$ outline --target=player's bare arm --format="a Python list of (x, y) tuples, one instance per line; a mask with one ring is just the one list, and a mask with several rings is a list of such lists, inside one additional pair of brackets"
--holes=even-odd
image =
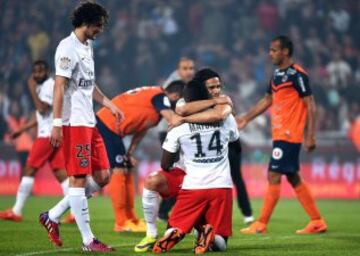
[(131, 142), (126, 155), (127, 159), (126, 159), (130, 165), (132, 168), (132, 166), (136, 166), (137, 162), (137, 161), (133, 156), (138, 146), (146, 134), (148, 130), (144, 130), (144, 131), (134, 134), (132, 138)]
[(161, 166), (162, 170), (167, 171), (169, 171), (175, 162), (176, 157), (177, 155), (176, 153), (172, 153), (165, 150), (164, 149), (162, 153)]
[(187, 116), (181, 117), (183, 116), (177, 116), (179, 115), (173, 117), (171, 123), (169, 123), (169, 129), (171, 129), (180, 125), (184, 123), (208, 123), (219, 122), (225, 120), (228, 116), (228, 115), (232, 113), (232, 108), (229, 104), (223, 105), (217, 105), (216, 106), (205, 111), (204, 111)]
[(226, 103), (227, 104), (220, 104), (216, 105), (212, 108), (211, 108), (206, 111), (199, 112), (191, 115), (185, 116), (174, 116), (169, 124), (169, 129), (171, 129), (180, 125), (185, 122), (192, 123), (206, 123), (219, 122), (225, 120), (228, 116), (228, 115), (232, 113), (233, 109), (232, 109), (231, 105)]
[(93, 99), (98, 103), (107, 108), (113, 113), (116, 118), (116, 121), (118, 125), (121, 121), (122, 121), (124, 117), (122, 112), (111, 102), (111, 100), (106, 97), (97, 85), (96, 85), (94, 90), (93, 93)]
[(173, 116), (177, 116), (177, 114), (171, 109), (165, 109), (160, 111), (160, 115), (165, 119), (168, 124), (172, 122), (170, 121), (175, 117)]
[(258, 101), (256, 105), (252, 108), (247, 113), (237, 116), (236, 119), (238, 127), (240, 130), (245, 128), (248, 123), (258, 116), (263, 113), (271, 106), (272, 102), (272, 97), (270, 94), (266, 94), (262, 99)]
[(64, 90), (68, 82), (68, 78), (61, 76), (55, 76), (55, 81), (53, 99), (53, 126), (50, 137), (50, 142), (53, 147), (58, 147), (61, 145), (62, 139), (62, 110), (63, 106)]
[(40, 114), (44, 114), (48, 112), (50, 108), (50, 107), (48, 104), (41, 101), (37, 93), (36, 94), (36, 89), (37, 83), (34, 78), (32, 74), (28, 79), (27, 82), (28, 87), (33, 101), (36, 109)]
[(305, 150), (309, 152), (314, 150), (316, 147), (316, 139), (315, 135), (316, 125), (316, 105), (314, 97), (311, 95), (312, 96), (307, 96), (303, 98), (303, 100), (307, 108), (307, 117), (306, 132), (304, 146), (305, 146)]
[(16, 130), (11, 133), (11, 139), (15, 139), (21, 135), (24, 132), (36, 126), (37, 124), (37, 123), (35, 115), (32, 115), (31, 117), (23, 126)]
[(230, 98), (228, 96), (222, 95), (222, 96), (215, 98), (207, 100), (204, 100), (187, 103), (181, 106), (176, 107), (176, 113), (181, 116), (186, 116), (203, 111), (211, 107), (215, 107), (213, 106), (218, 105), (228, 104), (232, 106), (232, 102)]

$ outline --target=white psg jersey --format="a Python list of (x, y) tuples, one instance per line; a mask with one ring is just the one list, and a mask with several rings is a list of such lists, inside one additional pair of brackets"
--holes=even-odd
[(63, 108), (63, 125), (95, 127), (95, 117), (93, 109), (93, 91), (95, 87), (95, 69), (94, 64), (92, 43), (89, 39), (86, 45), (79, 41), (74, 32), (71, 33), (71, 34), (60, 42), (57, 48), (55, 56), (55, 63), (56, 75), (65, 77), (69, 79), (68, 85), (65, 89)]
[[(40, 112), (36, 111), (37, 129), (37, 137), (50, 137), (50, 133), (52, 128), (52, 123), (53, 115), (52, 108), (50, 111), (44, 114), (40, 114)], [(50, 77), (41, 84), (37, 85), (36, 91), (40, 100), (41, 101), (49, 105), (50, 106), (52, 106), (53, 102), (53, 94), (54, 82), (53, 78)]]
[(228, 143), (235, 141), (239, 138), (236, 122), (233, 116), (229, 115), (225, 121), (219, 123), (205, 124), (201, 124), (185, 123), (169, 131), (166, 139), (163, 145), (163, 149), (169, 152), (174, 153), (179, 150), (183, 151), (185, 169), (187, 174), (184, 178), (182, 189), (197, 189), (220, 188), (233, 188), (228, 157)]

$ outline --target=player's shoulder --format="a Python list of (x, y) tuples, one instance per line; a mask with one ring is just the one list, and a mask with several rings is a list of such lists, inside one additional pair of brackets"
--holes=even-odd
[(180, 125), (171, 129), (168, 133), (169, 134), (171, 134), (173, 136), (180, 137), (189, 133), (191, 133), (190, 125), (192, 125), (189, 123), (184, 123)]
[(228, 127), (237, 126), (235, 118), (233, 114), (229, 114), (225, 120), (223, 122), (224, 126)]
[(48, 77), (48, 79), (43, 82), (42, 86), (45, 88), (52, 88), (54, 85), (54, 81), (53, 77)]
[(57, 52), (61, 52), (65, 51), (66, 52), (73, 51), (74, 45), (75, 47), (75, 42), (72, 36), (70, 35), (62, 39), (59, 43), (57, 47)]
[(306, 76), (308, 76), (308, 73), (303, 66), (302, 66), (299, 64), (295, 63), (293, 64), (289, 67), (287, 71), (287, 75), (296, 75), (300, 74)]

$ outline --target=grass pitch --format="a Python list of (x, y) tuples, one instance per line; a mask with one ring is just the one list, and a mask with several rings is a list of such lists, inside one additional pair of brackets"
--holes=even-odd
[[(296, 200), (280, 200), (268, 228), (268, 233), (264, 235), (258, 235), (248, 236), (239, 234), (239, 229), (243, 227), (242, 218), (234, 202), (233, 235), (229, 240), (227, 253), (208, 253), (220, 255), (277, 255), (329, 255), (333, 256), (342, 255), (360, 255), (360, 203), (356, 201), (350, 201), (328, 200), (318, 201), (318, 205), (328, 224), (329, 232), (318, 235), (296, 235), (294, 230), (302, 228), (307, 224), (308, 218)], [(81, 242), (80, 235), (75, 225), (63, 225), (59, 227), (64, 244), (60, 249), (56, 248), (48, 241), (46, 233), (37, 220), (40, 212), (49, 208), (57, 202), (59, 198), (51, 197), (32, 197), (28, 201), (24, 211), (24, 221), (19, 223), (0, 221), (0, 255), (20, 255), (24, 256), (39, 255), (77, 255), (86, 254), (81, 251)], [(99, 197), (89, 200), (91, 217), (91, 223), (93, 231), (100, 240), (115, 246), (117, 250), (113, 255), (142, 255), (133, 252), (134, 245), (144, 236), (140, 233), (127, 233), (117, 234), (112, 231), (113, 225), (113, 215), (109, 199), (104, 197)], [(192, 251), (193, 239), (190, 234), (169, 253), (173, 255), (193, 255)], [(0, 199), (0, 209), (4, 209), (12, 205), (15, 197), (1, 197)], [(257, 215), (262, 204), (260, 200), (253, 200), (252, 205)], [(165, 230), (165, 223), (159, 223), (161, 233)], [(138, 199), (137, 208), (140, 216), (140, 203)], [(145, 253), (149, 255), (153, 253)]]

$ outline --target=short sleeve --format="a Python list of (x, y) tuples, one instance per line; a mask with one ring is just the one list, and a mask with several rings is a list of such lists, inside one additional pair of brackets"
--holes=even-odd
[(177, 135), (178, 133), (176, 128), (173, 129), (168, 132), (168, 133), (162, 146), (163, 149), (171, 153), (175, 153), (178, 152), (180, 147), (179, 138)]
[(43, 102), (49, 104), (47, 105), (52, 105), (53, 99), (53, 82), (55, 81), (50, 81), (45, 83), (41, 89), (39, 95), (39, 99)]
[(75, 69), (77, 61), (74, 52), (74, 51), (75, 50), (60, 44), (57, 49), (56, 51), (55, 58), (55, 75), (60, 76), (66, 77), (67, 78), (71, 78), (72, 76), (73, 70)]
[(230, 136), (229, 140), (232, 142), (237, 141), (239, 138), (239, 134), (236, 121), (233, 115), (229, 115), (227, 119), (227, 125), (229, 130)]
[(156, 95), (152, 98), (152, 103), (157, 112), (160, 113), (160, 111), (167, 109), (171, 109), (171, 104), (169, 98), (163, 93)]
[(309, 79), (307, 75), (301, 72), (297, 72), (297, 73), (295, 76), (294, 86), (298, 93), (300, 97), (304, 97), (312, 95), (312, 91), (310, 87)]

